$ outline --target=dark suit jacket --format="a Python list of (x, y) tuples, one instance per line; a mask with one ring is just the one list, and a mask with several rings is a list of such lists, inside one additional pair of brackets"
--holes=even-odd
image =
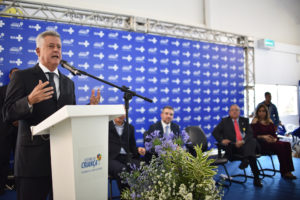
[[(159, 130), (160, 132), (161, 137), (163, 136), (164, 132), (163, 127), (161, 121), (159, 121), (154, 124), (152, 124), (147, 132), (149, 134), (155, 131), (155, 130)], [(171, 122), (171, 127), (170, 125), (171, 131), (175, 134), (173, 135), (177, 135), (177, 137), (180, 133), (180, 130), (179, 125), (175, 124), (176, 123)]]
[(137, 150), (135, 137), (134, 128), (130, 123), (129, 126), (129, 144), (128, 141), (127, 122), (124, 124), (124, 128), (121, 136), (119, 136), (119, 135), (112, 120), (109, 123), (109, 160), (114, 160), (119, 154), (122, 146), (127, 153), (129, 152), (132, 154), (133, 158), (139, 158), (139, 155)]
[[(232, 141), (232, 142), (236, 142), (236, 135), (233, 122), (231, 118), (229, 117), (225, 117), (227, 118), (223, 118), (221, 122), (215, 127), (212, 133), (216, 140), (217, 140), (220, 144), (223, 139), (228, 139)], [(253, 138), (253, 133), (251, 128), (249, 124), (249, 118), (239, 117), (239, 125), (241, 133), (245, 133), (244, 137), (243, 138), (244, 141), (247, 142), (247, 140)]]
[(0, 87), (0, 138), (9, 137), (16, 132), (17, 128), (18, 127), (13, 126), (13, 124), (12, 123), (8, 123), (4, 122), (3, 115), (2, 116), (2, 111), (6, 94), (7, 89), (7, 85)]
[[(144, 134), (144, 143), (147, 142), (149, 142), (146, 138), (147, 135), (150, 134), (156, 130), (159, 130), (160, 136), (163, 137), (164, 132), (163, 127), (161, 121), (159, 121), (154, 124), (152, 124), (148, 130)], [(170, 125), (171, 131), (175, 134), (173, 135), (179, 136), (180, 132), (180, 130), (179, 125), (175, 124), (176, 123), (171, 122), (171, 127)], [(152, 152), (147, 151), (144, 158), (147, 163), (149, 163), (151, 160), (154, 153)]]
[(5, 97), (6, 95), (7, 85), (4, 86), (0, 87), (0, 113), (1, 111), (0, 116), (0, 139), (2, 136), (3, 138), (5, 134), (6, 136), (7, 131), (6, 133), (7, 123), (4, 123), (3, 119), (2, 110), (4, 103)]
[(4, 105), (3, 112), (5, 120), (11, 122), (19, 119), (18, 139), (17, 139), (15, 161), (15, 176), (26, 177), (32, 177), (47, 176), (51, 175), (50, 148), (50, 142), (45, 137), (37, 136), (32, 137), (31, 133), (30, 126), (36, 125), (51, 115), (59, 109), (66, 105), (71, 105), (76, 104), (74, 88), (74, 83), (67, 77), (60, 73), (59, 79), (60, 95), (58, 100), (50, 99), (41, 102), (33, 105), (32, 113), (29, 108), (27, 97), (38, 83), (41, 79), (43, 83), (48, 80), (38, 64), (33, 67), (25, 70), (16, 71), (13, 75), (13, 77), (7, 88), (7, 94)]
[[(5, 146), (8, 147), (11, 145), (15, 146), (13, 145), (15, 144), (7, 144), (7, 143), (15, 141), (17, 133), (17, 127), (13, 126), (13, 124), (4, 122), (3, 116), (2, 114), (2, 110), (4, 103), (5, 98), (7, 89), (7, 85), (0, 87), (0, 149), (1, 147), (0, 156), (5, 151), (1, 148)], [(7, 149), (6, 153), (10, 153), (10, 149)], [(2, 150), (3, 152), (1, 152)]]

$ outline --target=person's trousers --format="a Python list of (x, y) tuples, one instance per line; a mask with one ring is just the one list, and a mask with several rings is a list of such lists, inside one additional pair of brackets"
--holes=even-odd
[(20, 200), (47, 200), (47, 196), (49, 200), (53, 200), (52, 181), (52, 180), (51, 176), (47, 176), (45, 177), (16, 177), (16, 183), (17, 199)]
[(116, 158), (112, 160), (109, 160), (109, 175), (113, 178), (117, 180), (118, 186), (120, 191), (121, 191), (129, 186), (127, 184), (122, 182), (122, 180), (120, 176), (120, 173), (126, 171), (131, 171), (131, 166), (130, 168), (129, 164), (133, 164), (137, 167), (139, 167), (139, 165), (140, 161), (135, 159), (130, 159), (130, 161), (126, 155), (121, 155), (121, 154)]
[(284, 174), (288, 172), (294, 171), (294, 167), (292, 159), (292, 153), (291, 144), (288, 142), (282, 141), (278, 141), (274, 143), (272, 143), (262, 142), (264, 141), (260, 142), (261, 146), (262, 152), (270, 152), (275, 153), (278, 157), (278, 158), (280, 165), (280, 170), (281, 174)]
[(245, 143), (239, 148), (235, 148), (237, 147), (233, 144), (228, 145), (227, 151), (230, 151), (230, 153), (226, 152), (227, 155), (229, 155), (229, 161), (231, 155), (229, 154), (237, 154), (241, 155), (244, 159), (248, 159), (251, 170), (254, 176), (254, 177), (258, 177), (259, 173), (259, 170), (257, 165), (256, 156), (257, 148), (258, 148), (256, 140), (257, 139), (251, 138), (245, 141)]
[(0, 190), (4, 189), (6, 184), (7, 178), (9, 172), (9, 168), (11, 152), (14, 154), (16, 141), (17, 132), (15, 131), (11, 131), (10, 134), (5, 133), (1, 133), (0, 138)]

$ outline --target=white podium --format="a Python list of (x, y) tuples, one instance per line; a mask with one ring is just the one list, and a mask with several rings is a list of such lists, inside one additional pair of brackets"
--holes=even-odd
[(54, 200), (102, 200), (107, 199), (108, 165), (108, 130), (109, 120), (126, 113), (125, 112), (123, 105), (73, 105), (71, 106), (65, 106), (36, 126), (31, 128), (33, 136), (37, 135), (50, 134), (52, 176), (53, 186), (53, 192)]

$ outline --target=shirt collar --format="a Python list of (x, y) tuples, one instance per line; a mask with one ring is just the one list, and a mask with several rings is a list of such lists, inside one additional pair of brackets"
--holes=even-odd
[(162, 125), (165, 130), (165, 128), (168, 124), (170, 128), (171, 128), (170, 125), (171, 125), (171, 121), (169, 124), (164, 123), (161, 119), (161, 121)]
[[(39, 65), (42, 70), (46, 75), (47, 72), (51, 72), (48, 68), (41, 63), (39, 63)], [(52, 72), (55, 73), (59, 78), (59, 73), (57, 68)]]
[[(236, 119), (239, 124), (239, 117)], [(232, 121), (233, 123), (234, 121), (233, 117), (232, 119), (231, 117)]]
[(125, 122), (124, 124), (125, 120), (122, 125), (117, 125), (114, 120), (112, 120), (115, 126), (118, 127), (122, 127), (120, 128), (124, 127), (124, 126)]

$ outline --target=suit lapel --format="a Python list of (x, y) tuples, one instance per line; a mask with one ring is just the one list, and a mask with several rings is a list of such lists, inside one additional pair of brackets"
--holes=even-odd
[(127, 134), (128, 136), (127, 131), (127, 125), (128, 124), (124, 123), (124, 127), (122, 133), (122, 137), (126, 137), (127, 138), (128, 137)]
[(244, 120), (240, 118), (239, 121), (239, 126), (241, 134), (245, 132), (245, 131), (242, 129), (247, 127), (245, 127), (245, 123)]
[(115, 126), (114, 122), (112, 121), (111, 120), (112, 125), (113, 126), (111, 126), (113, 131), (112, 132), (116, 137), (120, 137)]
[(229, 116), (228, 121), (228, 123), (231, 130), (231, 133), (232, 131), (235, 135), (235, 131), (233, 122), (231, 118)]
[(36, 80), (42, 80), (42, 82), (44, 82), (48, 81), (48, 80), (46, 76), (42, 70), (39, 66), (39, 64), (36, 64), (34, 67), (34, 68), (33, 72), (36, 77)]
[(58, 100), (59, 101), (63, 95), (63, 92), (68, 90), (66, 89), (68, 88), (63, 88), (66, 87), (67, 84), (64, 82), (66, 81), (64, 76), (62, 75), (60, 71), (59, 72), (59, 86), (60, 94)]
[(171, 122), (170, 125), (170, 130), (174, 135), (179, 136), (177, 134), (179, 133), (175, 132), (174, 128), (175, 130), (175, 126), (174, 123)]
[(163, 126), (162, 127), (162, 123), (160, 120), (158, 123), (158, 129), (159, 127), (161, 137), (163, 137), (164, 133)]

